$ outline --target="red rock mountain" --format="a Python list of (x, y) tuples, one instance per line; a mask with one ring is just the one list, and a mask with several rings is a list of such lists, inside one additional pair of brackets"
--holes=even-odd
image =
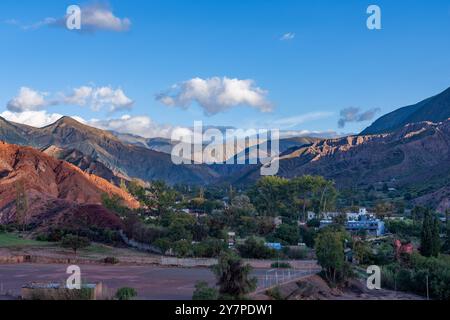
[(105, 209), (101, 208), (101, 198), (103, 194), (116, 195), (122, 198), (124, 204), (132, 208), (136, 208), (140, 205), (132, 196), (102, 178), (84, 172), (67, 162), (58, 160), (30, 147), (23, 147), (0, 142), (0, 223), (14, 222), (18, 189), (22, 188), (25, 192), (28, 199), (30, 219), (37, 218), (50, 214), (47, 218), (52, 218), (50, 212), (56, 215), (77, 212), (82, 215), (88, 210), (94, 210), (106, 216)]

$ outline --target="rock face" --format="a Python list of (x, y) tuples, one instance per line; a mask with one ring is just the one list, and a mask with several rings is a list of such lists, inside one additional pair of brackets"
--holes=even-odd
[[(423, 190), (423, 195), (415, 201), (422, 204), (432, 204), (436, 208), (450, 208), (449, 194), (450, 176), (450, 120), (438, 123), (426, 122), (411, 124), (389, 134), (358, 136), (352, 136), (343, 138), (322, 140), (307, 146), (288, 152), (280, 157), (280, 165), (279, 176), (291, 178), (307, 174), (314, 175), (321, 175), (329, 179), (333, 179), (339, 188), (365, 188), (376, 184), (393, 182), (398, 187), (413, 187), (417, 190)], [(245, 184), (259, 179), (259, 168), (254, 168), (244, 175), (236, 176), (233, 182)]]
[(450, 87), (447, 90), (433, 97), (427, 99), (414, 105), (401, 108), (380, 118), (369, 127), (362, 132), (361, 135), (368, 135), (392, 132), (401, 128), (408, 124), (426, 121), (435, 122), (439, 122), (444, 121), (450, 118)]
[(24, 190), (28, 201), (30, 218), (36, 217), (41, 220), (46, 215), (60, 215), (64, 212), (79, 212), (82, 205), (90, 205), (97, 210), (104, 212), (105, 210), (99, 208), (102, 202), (102, 195), (105, 194), (118, 196), (123, 199), (123, 203), (131, 208), (136, 208), (140, 205), (132, 196), (102, 178), (84, 172), (69, 163), (55, 159), (39, 151), (29, 147), (21, 147), (0, 142), (0, 223), (15, 222), (16, 207), (18, 190)]
[(322, 175), (335, 180), (339, 185), (349, 187), (353, 186), (364, 187), (380, 182), (396, 181), (399, 186), (422, 182), (450, 175), (450, 120), (437, 124), (426, 122), (412, 124), (389, 134), (366, 136), (355, 136), (331, 140), (326, 140), (298, 150), (281, 158), (281, 176), (290, 177), (308, 173)]

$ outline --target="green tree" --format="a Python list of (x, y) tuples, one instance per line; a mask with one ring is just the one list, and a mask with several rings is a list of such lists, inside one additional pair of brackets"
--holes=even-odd
[(322, 230), (318, 235), (315, 242), (316, 253), (319, 265), (322, 267), (326, 278), (330, 283), (335, 284), (345, 276), (344, 239), (345, 238), (342, 232), (335, 231), (327, 228)]
[(250, 274), (252, 269), (249, 265), (244, 265), (240, 257), (232, 252), (223, 252), (219, 259), (218, 265), (214, 266), (212, 269), (217, 279), (217, 284), (219, 288), (219, 299), (244, 300), (247, 294), (255, 290), (257, 286), (257, 278), (250, 278)]
[(193, 294), (193, 300), (196, 301), (209, 301), (218, 300), (219, 294), (217, 290), (217, 289), (209, 287), (207, 282), (197, 282), (194, 293)]
[(420, 252), (423, 256), (428, 257), (438, 257), (440, 250), (440, 235), (439, 220), (437, 216), (428, 208), (424, 215), (422, 227)]
[(254, 237), (249, 237), (244, 244), (238, 246), (238, 250), (242, 257), (252, 259), (270, 259), (276, 257), (276, 251), (266, 246), (263, 240), (258, 239)]
[(77, 254), (77, 250), (88, 247), (90, 245), (90, 241), (88, 238), (76, 236), (74, 235), (67, 235), (62, 239), (61, 244), (61, 246), (65, 248), (69, 248), (73, 250), (75, 254)]
[(295, 225), (290, 225), (283, 223), (276, 229), (274, 234), (273, 237), (275, 241), (281, 241), (283, 244), (288, 245), (298, 245), (300, 238), (300, 232), (299, 228)]
[(21, 179), (15, 183), (16, 195), (16, 216), (17, 224), (22, 227), (22, 230), (25, 231), (25, 229), (27, 222), (27, 215), (29, 206), (28, 203), (28, 199), (25, 188), (25, 182)]
[(256, 207), (257, 211), (261, 214), (268, 216), (275, 216), (282, 215), (285, 211), (285, 201), (288, 195), (288, 191), (289, 181), (286, 179), (274, 176), (267, 176), (259, 180), (254, 187), (250, 190), (249, 195), (252, 200), (252, 202)]

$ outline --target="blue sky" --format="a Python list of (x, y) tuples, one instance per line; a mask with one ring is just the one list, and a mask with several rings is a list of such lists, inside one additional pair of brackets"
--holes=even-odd
[[(34, 124), (48, 122), (58, 115), (76, 116), (93, 125), (150, 136), (167, 133), (175, 127), (191, 127), (194, 121), (203, 120), (205, 124), (241, 127), (279, 127), (284, 130), (359, 132), (378, 116), (438, 93), (450, 86), (450, 4), (449, 0), (379, 1), (347, 0), (343, 1), (233, 0), (113, 0), (102, 2), (3, 0), (0, 4), (0, 38), (2, 45), (0, 52), (0, 114), (13, 120)], [(63, 19), (68, 5), (77, 4), (91, 13), (97, 10), (111, 14), (112, 25), (102, 21), (93, 21), (89, 32), (70, 31), (47, 21)], [(382, 30), (369, 30), (366, 26), (367, 6), (377, 4), (382, 11)], [(88, 99), (75, 103), (75, 89), (89, 88)], [(341, 110), (355, 113), (343, 127), (338, 126)], [(198, 97), (208, 89), (208, 98)]]

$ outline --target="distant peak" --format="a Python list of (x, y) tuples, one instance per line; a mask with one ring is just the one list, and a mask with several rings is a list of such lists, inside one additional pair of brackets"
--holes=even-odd
[(56, 123), (61, 124), (81, 124), (80, 122), (68, 116), (65, 116), (61, 117), (58, 121), (57, 119)]

